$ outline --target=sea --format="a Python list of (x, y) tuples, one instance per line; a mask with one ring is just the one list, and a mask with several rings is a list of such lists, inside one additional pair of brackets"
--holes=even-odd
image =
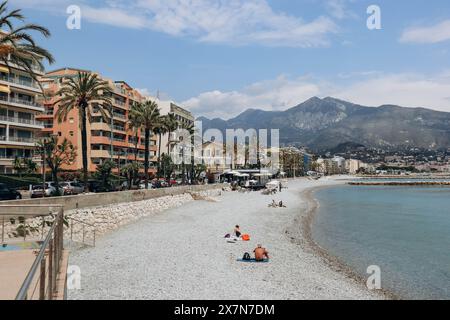
[(450, 299), (450, 187), (362, 186), (343, 185), (318, 190), (313, 194), (319, 203), (318, 211), (312, 226), (312, 237), (316, 243), (367, 279), (371, 277), (371, 285), (378, 284), (371, 276), (379, 276), (381, 287), (405, 299)]

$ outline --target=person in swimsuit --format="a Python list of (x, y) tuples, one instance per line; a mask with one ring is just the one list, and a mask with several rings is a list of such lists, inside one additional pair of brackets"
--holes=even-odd
[(255, 260), (259, 262), (263, 261), (267, 259), (268, 261), (269, 257), (269, 252), (264, 248), (263, 248), (261, 244), (258, 244), (257, 248), (254, 251), (255, 256)]
[(234, 231), (236, 237), (239, 238), (240, 238), (242, 233), (241, 234), (240, 227), (239, 225), (236, 225)]

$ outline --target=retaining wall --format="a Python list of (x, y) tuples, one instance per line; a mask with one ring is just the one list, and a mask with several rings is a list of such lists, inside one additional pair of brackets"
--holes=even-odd
[(6, 205), (10, 204), (15, 205), (60, 205), (64, 206), (64, 210), (72, 210), (78, 208), (87, 208), (122, 203), (139, 201), (157, 198), (165, 196), (183, 194), (189, 192), (197, 192), (221, 188), (225, 185), (219, 184), (211, 184), (209, 185), (205, 185), (183, 186), (167, 188), (144, 190), (137, 190), (106, 193), (100, 193), (84, 194), (72, 196), (45, 198), (28, 199), (8, 201), (4, 201), (0, 202), (0, 205)]

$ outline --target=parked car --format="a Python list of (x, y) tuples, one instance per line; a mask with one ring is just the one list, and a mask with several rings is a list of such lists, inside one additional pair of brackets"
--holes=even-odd
[(49, 183), (45, 183), (45, 190), (43, 189), (43, 185), (41, 184), (32, 186), (31, 197), (31, 198), (48, 197), (49, 197), (55, 194), (56, 192), (56, 188)]
[[(89, 180), (88, 183), (88, 188), (90, 192), (98, 193), (111, 192), (117, 191), (115, 186), (103, 186), (101, 182), (96, 180)], [(80, 185), (84, 186), (83, 184)]]
[(59, 184), (61, 185), (60, 186), (63, 190), (64, 191), (64, 195), (76, 195), (84, 192), (84, 187), (81, 183), (75, 182), (63, 182)]
[(0, 200), (17, 200), (22, 199), (22, 197), (19, 191), (7, 187), (6, 184), (0, 183)]

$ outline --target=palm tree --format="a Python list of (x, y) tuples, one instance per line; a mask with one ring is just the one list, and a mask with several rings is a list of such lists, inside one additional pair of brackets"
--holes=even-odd
[(161, 162), (161, 145), (162, 135), (167, 134), (166, 119), (167, 116), (160, 116), (157, 123), (155, 124), (154, 133), (158, 135), (158, 175), (160, 174)]
[[(128, 125), (129, 123), (129, 128), (134, 131), (134, 143), (135, 163), (137, 160), (138, 154), (139, 134), (139, 129), (140, 129), (142, 125), (141, 120), (137, 113), (132, 113), (130, 112), (129, 116), (129, 120)], [(131, 109), (133, 109), (133, 106), (131, 106)]]
[(67, 120), (68, 113), (74, 109), (78, 109), (80, 121), (82, 144), (82, 156), (84, 179), (85, 187), (87, 190), (88, 174), (87, 136), (87, 122), (91, 120), (91, 115), (93, 112), (93, 103), (96, 103), (100, 112), (105, 120), (113, 116), (109, 113), (108, 109), (111, 104), (111, 96), (112, 92), (108, 82), (100, 79), (96, 74), (83, 72), (79, 72), (76, 77), (68, 79), (56, 94), (61, 97), (54, 103), (58, 105), (58, 109), (56, 114), (60, 123)]
[(169, 113), (165, 118), (165, 125), (168, 135), (168, 141), (167, 150), (167, 154), (170, 155), (170, 147), (171, 143), (170, 139), (171, 133), (177, 130), (179, 126), (179, 123), (176, 117), (173, 113)]
[(23, 21), (26, 19), (22, 14), (20, 9), (8, 11), (7, 7), (8, 1), (5, 1), (0, 4), (0, 30), (6, 30), (0, 33), (0, 60), (9, 67), (12, 63), (22, 68), (37, 82), (37, 76), (33, 70), (37, 66), (41, 69), (43, 69), (42, 59), (46, 59), (51, 65), (54, 61), (53, 56), (45, 49), (37, 45), (34, 39), (28, 32), (35, 31), (47, 38), (51, 36), (49, 30), (41, 26), (34, 24), (25, 24), (16, 28), (13, 24), (14, 20)]
[(36, 142), (37, 149), (41, 151), (39, 152), (45, 153), (46, 164), (51, 169), (52, 180), (55, 184), (57, 193), (59, 193), (58, 173), (63, 165), (70, 165), (75, 161), (77, 153), (76, 154), (76, 149), (70, 141), (65, 137), (60, 143), (57, 136), (51, 136), (48, 140), (44, 139)]
[(145, 133), (145, 159), (144, 163), (145, 179), (145, 188), (148, 189), (148, 184), (149, 176), (148, 172), (149, 166), (149, 153), (150, 135), (154, 130), (157, 126), (160, 119), (160, 111), (157, 103), (149, 100), (143, 103), (139, 103), (132, 106), (130, 113), (132, 117), (136, 117), (139, 121)]

